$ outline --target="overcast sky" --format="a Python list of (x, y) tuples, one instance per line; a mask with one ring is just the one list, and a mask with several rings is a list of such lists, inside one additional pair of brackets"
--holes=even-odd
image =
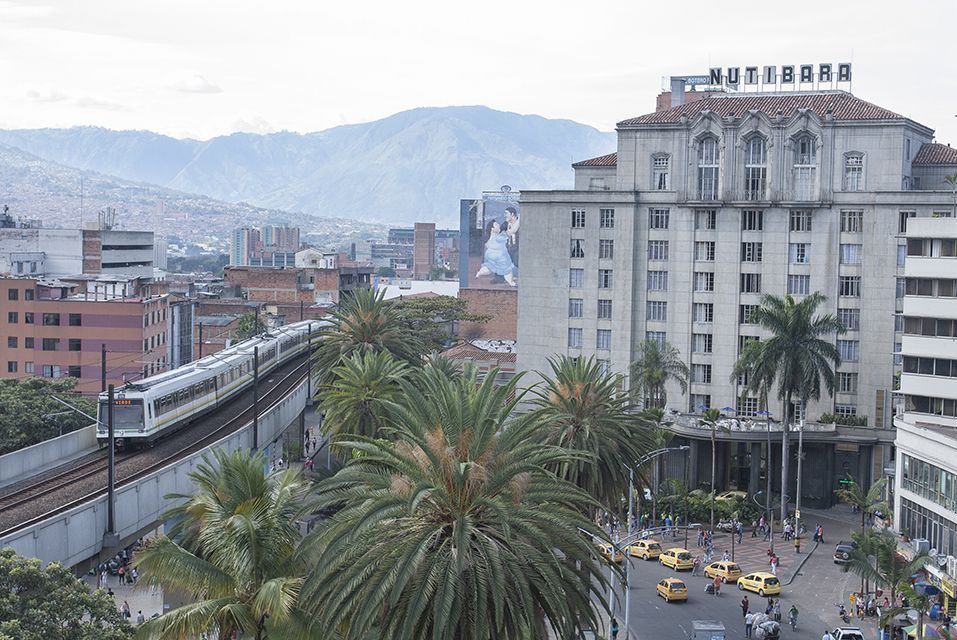
[(709, 67), (854, 62), (854, 94), (936, 129), (938, 141), (957, 143), (957, 76), (952, 62), (955, 38), (953, 0), (752, 2), (698, 2), (519, 0), (450, 1), (222, 0), (64, 0), (0, 1), (0, 128), (21, 128), (96, 125), (117, 129), (147, 129), (175, 136), (205, 138), (235, 131), (316, 131), (340, 124), (368, 121), (413, 107), (482, 104), (498, 109), (574, 120), (610, 131), (619, 120), (652, 111), (664, 75), (705, 74)]

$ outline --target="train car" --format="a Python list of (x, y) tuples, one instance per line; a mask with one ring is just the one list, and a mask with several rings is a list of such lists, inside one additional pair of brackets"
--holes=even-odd
[[(172, 371), (166, 372), (135, 382), (126, 384), (115, 391), (113, 414), (115, 446), (119, 449), (130, 449), (152, 445), (157, 440), (186, 426), (251, 386), (254, 379), (254, 357), (258, 346), (258, 375), (263, 376), (307, 350), (311, 330), (314, 338), (325, 323), (313, 321), (296, 323), (267, 332)], [(101, 393), (99, 399), (97, 439), (100, 446), (108, 445), (108, 394)]]

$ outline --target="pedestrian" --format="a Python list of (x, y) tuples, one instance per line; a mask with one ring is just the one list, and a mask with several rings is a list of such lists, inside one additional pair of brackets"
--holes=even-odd
[(741, 601), (741, 605), (743, 616), (747, 616), (749, 612), (750, 603), (747, 595), (745, 595)]
[(772, 555), (770, 562), (770, 573), (776, 576), (776, 572), (778, 564), (778, 559), (776, 555)]
[(730, 554), (728, 550), (725, 550), (723, 553), (722, 560), (726, 562), (730, 560)]
[(713, 582), (713, 588), (715, 597), (716, 596), (720, 595), (721, 579), (719, 576), (715, 575)]
[(697, 535), (697, 544), (698, 548), (703, 546), (704, 538), (704, 531), (703, 529), (699, 529)]
[(779, 600), (774, 603), (772, 610), (773, 617), (775, 621), (780, 622), (781, 620), (780, 602)]
[(757, 535), (757, 530), (758, 528), (757, 521), (752, 520), (752, 528), (751, 537), (756, 539)]
[(125, 599), (121, 607), (121, 613), (123, 618), (128, 620), (131, 616), (131, 610), (128, 603)]
[(738, 544), (742, 544), (744, 528), (744, 526), (742, 522), (738, 521), (737, 524)]
[(699, 575), (701, 560), (700, 556), (695, 556), (694, 561), (693, 559), (692, 576)]
[(765, 614), (769, 616), (770, 617), (772, 613), (774, 605), (774, 603), (773, 598), (768, 598)]
[(612, 618), (611, 625), (611, 634), (612, 640), (616, 640), (619, 632), (619, 626), (618, 622), (616, 618)]
[(101, 571), (99, 579), (100, 588), (106, 588), (108, 583), (108, 574), (105, 569)]
[(131, 574), (132, 582), (134, 585), (137, 583), (139, 575), (136, 567), (132, 567)]
[(818, 540), (822, 545), (824, 542), (824, 531), (823, 526), (819, 524), (817, 528), (818, 536)]
[(141, 625), (145, 623), (145, 617), (142, 611), (143, 610), (139, 610), (136, 619), (136, 623), (137, 625)]
[(108, 596), (112, 598), (115, 598), (115, 595), (111, 588), (108, 588), (107, 593)]
[(747, 612), (744, 617), (745, 627), (745, 638), (752, 638), (752, 632), (754, 615), (750, 612)]

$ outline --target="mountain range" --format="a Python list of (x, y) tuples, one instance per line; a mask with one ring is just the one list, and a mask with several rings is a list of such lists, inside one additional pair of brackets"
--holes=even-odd
[(173, 138), (146, 131), (120, 131), (91, 127), (60, 129), (0, 130), (0, 143), (57, 164), (156, 187), (264, 209), (371, 222), (408, 225), (419, 220), (457, 227), (458, 201), (509, 183), (515, 190), (569, 188), (572, 182), (571, 162), (614, 151), (616, 136), (576, 122), (503, 112), (480, 106), (412, 109), (373, 122), (341, 126), (314, 133), (231, 134), (204, 141)]

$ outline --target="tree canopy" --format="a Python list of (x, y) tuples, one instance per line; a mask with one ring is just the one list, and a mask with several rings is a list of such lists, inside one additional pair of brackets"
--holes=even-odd
[(92, 590), (67, 569), (54, 562), (43, 568), (39, 560), (20, 557), (10, 548), (2, 548), (0, 552), (0, 640), (125, 640), (132, 637), (132, 629), (122, 617), (112, 597), (102, 590)]
[(401, 320), (406, 323), (410, 330), (421, 339), (426, 352), (442, 350), (449, 342), (456, 339), (455, 332), (457, 322), (487, 322), (490, 316), (471, 313), (468, 309), (467, 300), (450, 296), (440, 295), (431, 297), (401, 298), (392, 301)]
[(237, 325), (236, 334), (236, 340), (241, 341), (246, 340), (261, 333), (265, 330), (265, 326), (260, 320), (258, 312), (249, 312), (241, 316)]
[(60, 397), (90, 416), (96, 416), (96, 406), (94, 401), (74, 394), (75, 378), (51, 380), (36, 377), (17, 379), (0, 379), (0, 455), (25, 447), (92, 424), (92, 420), (56, 402), (51, 396)]

